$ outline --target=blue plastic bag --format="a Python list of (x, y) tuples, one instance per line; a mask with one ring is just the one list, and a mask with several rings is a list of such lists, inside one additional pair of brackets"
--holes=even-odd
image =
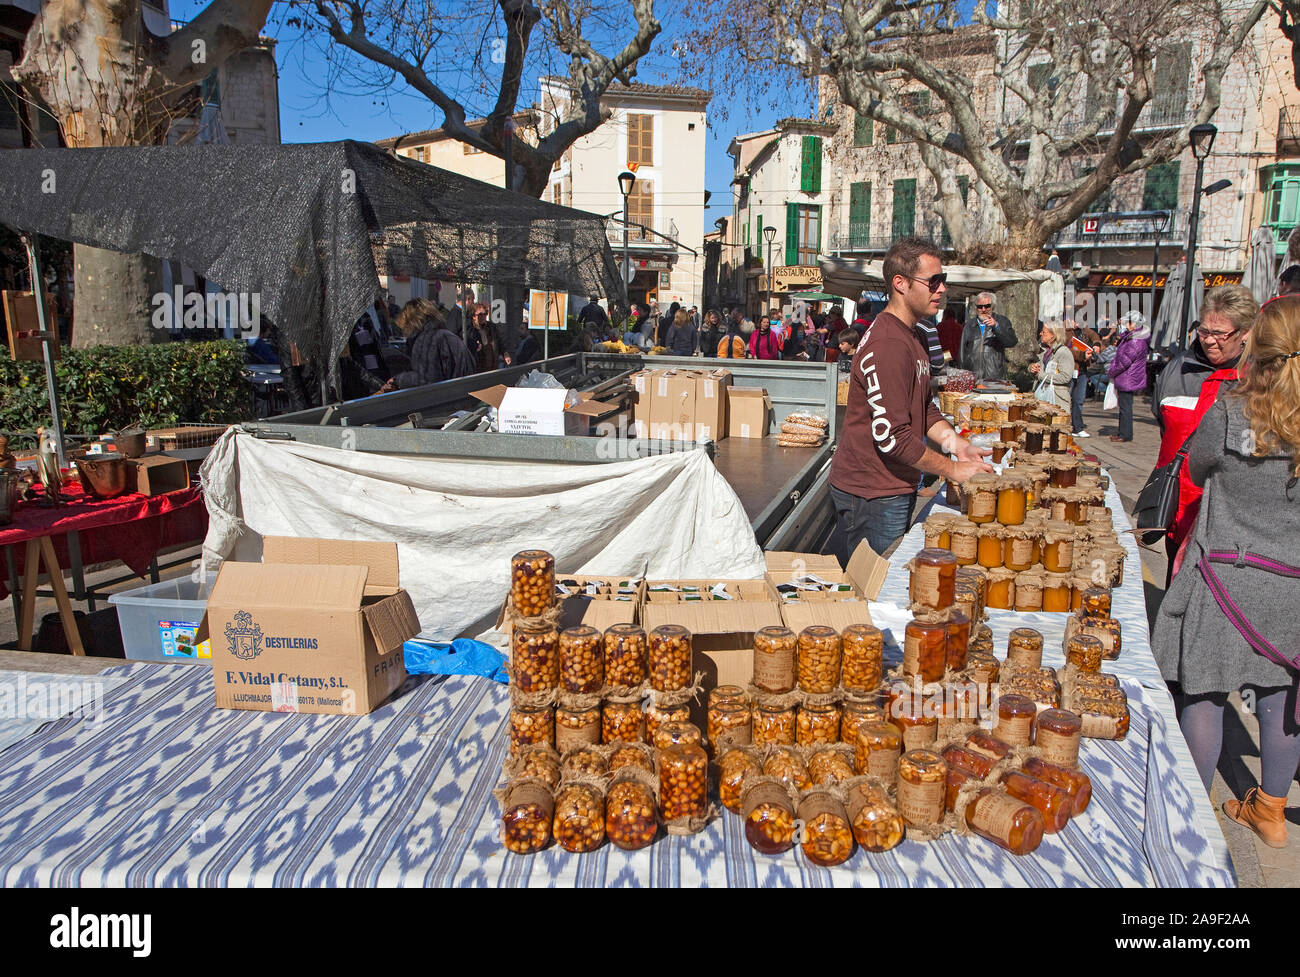
[(465, 638), (456, 639), (449, 644), (432, 642), (417, 638), (406, 641), (403, 648), (406, 671), (411, 674), (455, 675), (476, 675), (485, 677), (502, 684), (508, 684), (508, 676), (505, 666), (506, 656), (491, 645)]

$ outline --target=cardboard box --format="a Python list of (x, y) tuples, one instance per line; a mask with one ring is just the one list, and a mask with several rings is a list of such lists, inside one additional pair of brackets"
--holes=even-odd
[(652, 380), (656, 373), (661, 371), (644, 370), (630, 376), (630, 383), (632, 388), (631, 403), (631, 424), (629, 430), (630, 436), (636, 438), (648, 438), (650, 429), (652, 390)]
[(154, 496), (190, 487), (190, 465), (185, 459), (157, 455), (126, 460), (127, 482), (127, 490), (139, 492), (147, 496)]
[(696, 374), (696, 383), (693, 439), (697, 442), (719, 441), (727, 436), (727, 392), (732, 384), (732, 375), (727, 369), (719, 369), (708, 372)]
[(838, 558), (834, 555), (812, 554), (787, 551), (771, 551), (764, 554), (767, 571), (771, 573), (798, 569), (802, 571), (820, 574), (824, 571), (828, 572), (839, 573), (841, 569)]
[[(579, 593), (560, 599), (561, 615), (559, 625), (560, 629), (584, 625), (603, 630), (616, 624), (636, 624), (640, 618), (640, 610), (645, 598), (645, 583), (643, 579), (614, 575), (586, 575), (556, 573), (557, 582), (572, 580), (577, 581)], [(508, 596), (499, 613), (495, 627), (508, 635), (513, 629), (507, 612), (509, 601)], [(626, 579), (635, 592), (626, 600), (620, 599), (619, 584)]]
[(840, 631), (852, 624), (872, 624), (867, 602), (878, 598), (889, 568), (889, 562), (879, 556), (864, 541), (859, 543), (843, 572), (811, 568), (812, 561), (822, 561), (823, 568), (827, 565), (824, 561), (835, 559), (813, 554), (770, 554), (773, 563), (781, 564), (785, 568), (767, 573), (766, 579), (774, 591), (800, 573), (798, 566), (801, 559), (809, 565), (802, 573), (811, 573), (833, 583), (845, 582), (854, 588), (850, 592), (808, 592), (796, 600), (783, 600), (778, 593), (783, 621), (787, 627), (796, 632), (814, 624), (828, 625)]
[(766, 389), (730, 386), (728, 390), (728, 433), (730, 437), (749, 438), (761, 438), (767, 436), (772, 415), (772, 405)]
[[(728, 684), (747, 685), (752, 678), (754, 633), (765, 626), (779, 626), (782, 621), (775, 595), (764, 580), (712, 580), (708, 581), (647, 581), (647, 600), (642, 609), (642, 625), (647, 631), (664, 624), (680, 624), (692, 632), (696, 669), (704, 672), (705, 689)], [(664, 583), (679, 586), (688, 585), (701, 586), (705, 592), (718, 582), (735, 588), (745, 599), (656, 602), (652, 599), (653, 587)]]
[(579, 392), (577, 403), (565, 404), (570, 391), (562, 389), (508, 387), (503, 384), (471, 393), (472, 396), (495, 407), (498, 413), (498, 430), (502, 433), (555, 436), (584, 436), (589, 434), (591, 422), (595, 419), (616, 412), (621, 405), (596, 401)]
[(670, 370), (657, 373), (650, 382), (651, 392), (650, 437), (658, 440), (689, 441), (694, 439), (694, 425), (696, 394), (696, 376), (695, 372)]
[(262, 563), (225, 562), (218, 573), (196, 641), (211, 639), (212, 665), (217, 707), (254, 710), (355, 715), (369, 713), (392, 694), (406, 678), (402, 642), (419, 634), (420, 625), (407, 591), (400, 589), (397, 544), (265, 537)]

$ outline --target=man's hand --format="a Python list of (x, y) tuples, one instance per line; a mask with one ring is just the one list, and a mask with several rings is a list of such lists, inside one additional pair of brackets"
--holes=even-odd
[(985, 473), (990, 473), (994, 470), (990, 464), (980, 461), (959, 460), (952, 463), (951, 479), (959, 483), (965, 483), (976, 474)]
[(978, 448), (965, 439), (958, 438), (954, 453), (958, 462), (971, 462), (983, 465), (983, 470), (992, 471), (991, 466), (983, 462), (983, 458), (991, 456), (992, 448)]
[(395, 379), (389, 378), (376, 392), (376, 394), (382, 394), (390, 392), (396, 389)]

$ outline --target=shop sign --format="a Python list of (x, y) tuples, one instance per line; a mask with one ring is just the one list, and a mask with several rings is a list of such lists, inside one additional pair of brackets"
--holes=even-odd
[(773, 269), (774, 287), (776, 291), (820, 291), (822, 287), (822, 274), (820, 266), (778, 266)]

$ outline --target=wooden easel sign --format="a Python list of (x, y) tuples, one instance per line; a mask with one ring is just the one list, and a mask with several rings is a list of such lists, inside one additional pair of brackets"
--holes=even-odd
[[(42, 338), (34, 294), (28, 291), (6, 290), (0, 293), (3, 304), (10, 355), (14, 360), (43, 362)], [(50, 328), (52, 360), (61, 357), (54, 297), (47, 296), (47, 322)]]

